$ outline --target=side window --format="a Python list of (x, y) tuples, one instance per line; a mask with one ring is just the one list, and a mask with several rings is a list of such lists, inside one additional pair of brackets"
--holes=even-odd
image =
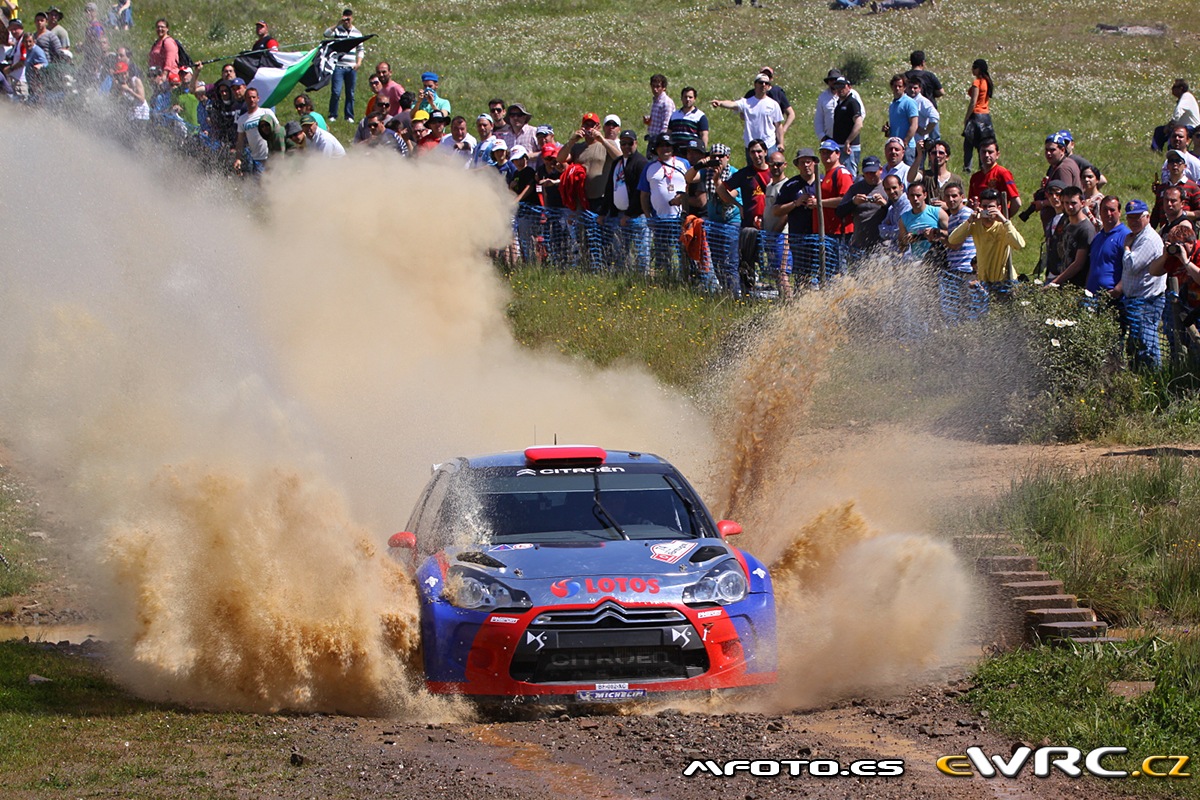
[(410, 522), (409, 530), (416, 535), (418, 547), (422, 552), (431, 552), (441, 547), (440, 538), (434, 529), (438, 516), (438, 511), (445, 499), (451, 479), (447, 472), (440, 470), (434, 476)]

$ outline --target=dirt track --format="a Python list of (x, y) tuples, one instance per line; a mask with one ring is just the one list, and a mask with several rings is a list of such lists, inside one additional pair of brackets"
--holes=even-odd
[[(360, 798), (390, 796), (456, 800), (466, 797), (531, 800), (583, 798), (693, 798), (699, 796), (759, 798), (803, 796), (822, 798), (1121, 798), (1121, 782), (1034, 778), (1027, 770), (1016, 780), (947, 777), (934, 768), (939, 756), (961, 753), (970, 744), (1007, 756), (1014, 742), (991, 732), (988, 720), (975, 716), (957, 698), (966, 687), (966, 666), (946, 670), (928, 683), (895, 696), (861, 698), (822, 708), (778, 715), (681, 713), (673, 708), (636, 716), (570, 716), (552, 712), (531, 720), (440, 725), (402, 724), (386, 720), (318, 715), (276, 718), (282, 728), (276, 776), (247, 796)], [(926, 497), (910, 498), (903, 508), (916, 509), (935, 498), (942, 503), (994, 493), (1035, 463), (1089, 464), (1133, 448), (1059, 447), (986, 447), (888, 429), (838, 434), (837, 443), (811, 468), (826, 475), (852, 471), (856, 451), (875, 450), (880, 475), (901, 464), (925, 487)], [(788, 776), (777, 777), (682, 775), (693, 758), (723, 764), (734, 759), (837, 760), (844, 767), (856, 759), (904, 759), (905, 775), (885, 778)], [(32, 601), (53, 618), (56, 603), (70, 602), (79, 608), (79, 590), (64, 593), (60, 584), (47, 586)], [(862, 493), (862, 506), (894, 512), (900, 507), (886, 494)], [(920, 525), (917, 513), (892, 519), (892, 525)], [(937, 458), (923, 461), (921, 454), (937, 451)], [(212, 775), (214, 787), (221, 784), (219, 771)], [(859, 471), (856, 480), (871, 480)]]

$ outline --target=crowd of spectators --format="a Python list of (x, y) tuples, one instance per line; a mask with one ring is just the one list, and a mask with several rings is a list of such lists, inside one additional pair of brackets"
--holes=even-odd
[[(788, 148), (799, 115), (769, 66), (760, 68), (742, 97), (699, 102), (699, 91), (690, 85), (673, 94), (665, 74), (650, 76), (647, 112), (636, 125), (588, 110), (561, 138), (521, 103), (494, 98), (482, 109), (456, 115), (435, 71), (424, 72), (415, 91), (406, 90), (386, 61), (377, 61), (367, 80), (369, 92), (359, 117), (358, 74), (367, 58), (362, 42), (336, 57), (325, 116), (306, 93), (294, 97), (295, 118), (284, 121), (227, 63), (217, 67), (187, 60), (166, 19), (155, 21), (156, 40), (143, 58), (122, 47), (112, 51), (96, 5), (88, 2), (76, 50), (57, 7), (35, 13), (31, 30), (17, 17), (6, 25), (0, 89), (17, 103), (49, 105), (68, 91), (106, 95), (131, 128), (160, 129), (202, 142), (240, 175), (258, 175), (283, 156), (343, 157), (349, 152), (372, 151), (408, 158), (442, 157), (461, 160), (465, 169), (495, 172), (521, 203), (510, 258), (537, 257), (521, 234), (544, 224), (545, 210), (588, 215), (589, 223), (614, 230), (641, 269), (649, 271), (673, 256), (648, 229), (672, 220), (701, 283), (738, 294), (753, 288), (756, 266), (765, 263), (786, 297), (793, 263), (814, 258), (814, 243), (841, 263), (882, 248), (954, 275), (985, 291), (1003, 292), (1017, 277), (1011, 254), (1027, 245), (1011, 218), (1039, 215), (1044, 233), (1037, 275), (1049, 287), (1074, 284), (1119, 308), (1137, 343), (1137, 359), (1151, 365), (1161, 363), (1157, 321), (1164, 317), (1169, 280), (1178, 287), (1177, 322), (1192, 328), (1200, 309), (1200, 254), (1195, 227), (1200, 211), (1200, 159), (1192, 149), (1200, 112), (1186, 79), (1177, 79), (1170, 89), (1177, 103), (1168, 121), (1153, 131), (1150, 146), (1165, 153), (1161, 176), (1143, 197), (1121, 198), (1106, 193), (1104, 172), (1075, 151), (1075, 139), (1067, 128), (1045, 136), (1046, 174), (1027, 204), (1001, 159), (990, 107), (996, 88), (985, 59), (973, 62), (960, 137), (943, 130), (944, 87), (918, 50), (890, 81), (893, 99), (881, 116), (881, 152), (863, 157), (868, 111), (848, 76), (831, 68), (810, 117), (817, 147)], [(711, 141), (707, 110), (736, 113), (743, 132), (741, 148)], [(696, 242), (692, 221), (739, 230), (734, 244)], [(361, 37), (351, 9), (344, 9), (340, 23), (324, 30), (325, 39)], [(250, 51), (280, 49), (266, 21), (258, 21)], [(126, 0), (110, 10), (109, 28), (133, 24)], [(339, 119), (353, 127), (347, 146), (329, 131)], [(950, 171), (954, 147), (961, 147), (962, 176)]]

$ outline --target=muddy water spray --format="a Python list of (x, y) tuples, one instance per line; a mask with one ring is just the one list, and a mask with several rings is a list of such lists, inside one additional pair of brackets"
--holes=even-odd
[(303, 172), (274, 174), (248, 206), (230, 202), (224, 186), (208, 193), (153, 157), (137, 159), (36, 119), (36, 128), (5, 118), (0, 129), (13, 162), (45, 164), (43, 189), (4, 211), (11, 230), (35, 233), (56, 219), (50, 246), (32, 234), (9, 241), (6, 291), (0, 294), (0, 396), (6, 436), (46, 479), (65, 484), (78, 525), (108, 584), (109, 620), (130, 686), (147, 696), (228, 708), (411, 713), (426, 719), (454, 713), (412, 687), (420, 682), (402, 666), (416, 643), (414, 590), (378, 552), (387, 535), (402, 527), (430, 463), (454, 454), (525, 447), (536, 435), (660, 450), (683, 460), (707, 448), (705, 429), (690, 404), (636, 370), (596, 370), (517, 347), (504, 324), (502, 286), (482, 253), (507, 235), (507, 199), (499, 184), (439, 163), (412, 165), (366, 157), (307, 163)]
[[(826, 452), (814, 452), (812, 441), (806, 439), (815, 393), (837, 358), (846, 357), (842, 346), (868, 321), (909, 316), (928, 320), (928, 298), (913, 290), (924, 283), (912, 268), (882, 260), (866, 265), (855, 277), (802, 296), (774, 316), (727, 371), (730, 415), (722, 421), (718, 452), (727, 455), (714, 472), (714, 507), (746, 524), (748, 549), (774, 562), (771, 569), (777, 593), (781, 676), (770, 707), (794, 708), (852, 692), (899, 685), (954, 657), (970, 596), (968, 581), (947, 546), (924, 535), (885, 534), (878, 526), (910, 519), (907, 508), (885, 510), (870, 522), (848, 496), (869, 499), (876, 494), (900, 498), (898, 506), (920, 505), (925, 499), (912, 489), (913, 475), (877, 470), (893, 441), (883, 436), (849, 449), (839, 435), (820, 446), (839, 453), (841, 461), (834, 470)], [(909, 451), (910, 468), (921, 459)]]

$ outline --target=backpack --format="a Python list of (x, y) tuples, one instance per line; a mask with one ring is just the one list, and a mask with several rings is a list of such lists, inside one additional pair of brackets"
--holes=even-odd
[(172, 37), (177, 46), (178, 58), (178, 67), (195, 67), (195, 62), (194, 61), (187, 52), (182, 42), (176, 37)]

